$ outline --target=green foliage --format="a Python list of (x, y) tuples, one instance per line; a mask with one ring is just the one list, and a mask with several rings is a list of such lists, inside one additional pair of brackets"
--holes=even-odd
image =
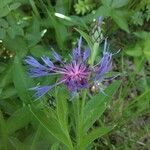
[(76, 13), (79, 14), (85, 15), (84, 14), (89, 12), (95, 8), (96, 4), (93, 0), (79, 0), (77, 1), (79, 2), (74, 5)]
[(9, 134), (11, 135), (12, 134), (19, 129), (20, 129), (26, 126), (31, 121), (33, 117), (27, 107), (23, 107), (13, 113), (6, 122), (8, 133)]
[[(149, 75), (150, 61), (150, 34), (149, 30), (150, 10), (150, 0), (102, 0), (98, 1), (92, 0), (79, 0), (74, 2), (69, 0), (46, 1), (38, 0), (0, 0), (0, 150), (14, 150), (12, 149), (25, 150), (29, 149), (36, 150), (46, 149), (55, 150), (71, 150), (114, 149), (118, 150), (131, 149), (149, 149), (148, 137), (149, 133), (150, 110), (150, 79)], [(88, 45), (91, 50), (91, 56), (88, 64), (95, 64), (101, 57), (103, 47), (99, 46), (103, 41), (103, 37), (107, 37), (110, 44), (110, 51), (116, 52), (121, 48), (121, 52), (113, 55), (113, 67), (116, 72), (120, 72), (120, 76), (113, 81), (104, 89), (105, 94), (90, 91), (90, 87), (74, 97), (63, 87), (57, 87), (50, 92), (42, 99), (35, 101), (29, 88), (45, 83), (50, 86), (52, 80), (57, 80), (57, 76), (53, 77), (46, 77), (43, 79), (38, 78), (36, 83), (31, 79), (27, 73), (27, 69), (24, 59), (28, 54), (38, 58), (44, 55), (51, 57), (52, 48), (61, 53), (65, 61), (70, 58), (71, 51), (80, 35), (83, 37), (83, 48)], [(94, 20), (103, 15), (103, 21), (100, 27), (100, 35), (96, 32), (97, 36), (101, 36), (99, 41), (95, 41), (91, 32), (98, 25)]]
[(30, 97), (28, 90), (32, 82), (31, 79), (28, 78), (23, 69), (21, 65), (21, 63), (20, 59), (16, 56), (14, 62), (13, 75), (13, 79), (14, 85), (18, 92), (18, 94), (20, 98), (23, 102), (24, 103), (28, 104), (29, 103), (33, 100), (31, 100), (31, 95)]
[(136, 32), (135, 34), (139, 39), (140, 40), (131, 47), (127, 48), (125, 52), (126, 52), (126, 54), (130, 56), (142, 58), (145, 57), (145, 59), (150, 60), (150, 51), (149, 49), (150, 45), (148, 41), (150, 40), (150, 34), (146, 32), (142, 31), (140, 32)]
[(128, 4), (129, 0), (102, 0), (102, 3), (107, 6), (110, 7), (115, 8), (119, 8), (124, 6)]
[(141, 25), (142, 26), (143, 25), (143, 21), (144, 21), (142, 17), (143, 17), (143, 16), (142, 12), (136, 12), (132, 17), (133, 23), (137, 25)]
[(13, 0), (4, 0), (6, 1), (2, 0), (0, 2), (0, 18), (3, 17), (7, 16), (11, 11), (16, 9), (22, 4), (18, 2), (13, 2)]
[(107, 96), (100, 94), (93, 97), (86, 105), (84, 109), (84, 114), (83, 119), (84, 117), (83, 126), (83, 132), (87, 132), (92, 126), (95, 121), (99, 118), (100, 118), (100, 117), (106, 109), (111, 99), (110, 99), (116, 91), (118, 88), (120, 84), (119, 82), (116, 82), (111, 85), (107, 89), (106, 94), (107, 92)]
[(3, 115), (0, 109), (0, 129), (1, 137), (0, 135), (1, 142), (0, 142), (2, 146), (1, 148), (7, 149), (7, 145), (8, 141), (7, 142), (8, 138), (8, 134), (6, 126), (6, 123), (3, 117)]
[[(68, 94), (66, 90), (62, 89), (59, 89), (56, 93), (56, 97), (55, 95), (56, 99), (57, 111), (58, 119), (62, 129), (66, 131), (63, 131), (67, 133), (66, 134), (68, 134), (67, 132), (68, 128), (68, 116), (67, 118), (68, 114), (68, 108), (67, 104)], [(64, 93), (63, 95), (61, 94)], [(59, 91), (61, 90), (61, 92)]]

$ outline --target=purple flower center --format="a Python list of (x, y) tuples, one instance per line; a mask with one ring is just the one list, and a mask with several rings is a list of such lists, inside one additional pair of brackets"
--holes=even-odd
[(88, 84), (86, 83), (88, 82), (89, 70), (87, 66), (81, 63), (81, 64), (76, 63), (72, 63), (68, 65), (65, 65), (64, 67), (65, 71), (63, 77), (62, 81), (63, 80), (65, 81), (65, 85), (72, 91), (76, 91), (82, 88), (86, 88)]

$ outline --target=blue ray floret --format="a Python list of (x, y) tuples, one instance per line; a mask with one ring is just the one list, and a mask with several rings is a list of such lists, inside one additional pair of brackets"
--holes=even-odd
[(112, 53), (109, 52), (109, 47), (107, 43), (107, 39), (105, 39), (104, 47), (103, 56), (99, 65), (98, 66), (97, 72), (95, 78), (97, 80), (101, 80), (107, 72), (109, 72), (112, 68)]
[[(56, 66), (47, 56), (42, 56), (41, 58), (43, 63), (38, 62), (36, 59), (31, 56), (28, 56), (25, 60), (26, 64), (30, 65), (29, 66), (28, 71), (31, 77), (39, 77), (43, 76), (59, 74), (61, 76), (60, 77), (59, 81), (52, 85), (40, 86), (34, 87), (30, 89), (35, 91), (34, 97), (39, 98), (46, 94), (47, 92), (56, 86), (63, 84), (73, 93), (79, 92), (82, 89), (89, 88), (90, 85), (98, 82), (99, 81), (101, 82), (107, 72), (109, 72), (112, 68), (112, 53), (109, 52), (109, 47), (107, 43), (107, 38), (105, 41), (104, 47), (103, 56), (101, 60), (98, 64), (94, 66), (90, 66), (87, 61), (90, 56), (91, 52), (89, 48), (87, 46), (83, 52), (81, 51), (82, 43), (82, 37), (80, 37), (77, 48), (73, 49), (72, 55), (70, 63), (65, 64), (62, 60), (61, 56), (54, 51), (53, 52), (53, 56), (56, 61), (58, 61), (62, 62), (61, 64)], [(94, 76), (94, 81), (93, 79)]]
[(51, 86), (39, 86), (31, 88), (28, 90), (34, 90), (35, 92), (34, 97), (39, 98), (46, 94), (51, 88)]

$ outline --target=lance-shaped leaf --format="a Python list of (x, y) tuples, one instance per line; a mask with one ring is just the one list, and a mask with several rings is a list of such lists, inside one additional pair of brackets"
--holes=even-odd
[(62, 129), (60, 124), (59, 123), (56, 119), (57, 118), (55, 118), (50, 115), (49, 114), (48, 112), (37, 109), (34, 109), (36, 108), (30, 106), (30, 110), (35, 117), (44, 128), (51, 134), (55, 137), (61, 142), (69, 149), (72, 150), (73, 148), (71, 140), (69, 136), (65, 134), (65, 133)]
[(109, 132), (114, 128), (112, 127), (101, 127), (97, 128), (91, 131), (89, 134), (85, 135), (85, 137), (83, 137), (83, 141), (82, 142), (79, 146), (79, 149), (82, 149), (86, 147), (87, 146), (96, 139), (102, 136), (103, 136)]
[(29, 111), (27, 107), (23, 107), (19, 109), (14, 112), (9, 118), (10, 119), (7, 119), (6, 123), (8, 130), (8, 134), (12, 134), (16, 131), (26, 126), (33, 118), (33, 116), (32, 116), (30, 111)]
[(108, 105), (108, 104), (112, 99), (112, 97), (117, 90), (120, 84), (120, 82), (118, 81), (116, 81), (110, 85), (106, 90), (107, 91), (105, 91), (107, 95), (105, 95), (101, 93), (93, 97), (86, 105), (84, 109), (84, 114), (82, 115), (84, 115), (83, 119), (84, 117), (83, 132), (85, 132), (86, 133), (91, 126), (92, 128), (93, 123), (99, 118), (100, 118), (103, 113), (106, 109)]
[(67, 90), (63, 88), (58, 88), (56, 92), (56, 98), (57, 106), (56, 104), (58, 119), (60, 124), (62, 128), (66, 133), (67, 135), (68, 133), (68, 108), (67, 104), (68, 94)]

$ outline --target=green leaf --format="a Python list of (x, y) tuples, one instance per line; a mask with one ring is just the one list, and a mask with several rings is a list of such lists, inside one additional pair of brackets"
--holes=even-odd
[(106, 95), (107, 93), (106, 97), (105, 95), (101, 93), (93, 97), (92, 98), (86, 105), (84, 109), (84, 115), (83, 113), (84, 117), (83, 132), (86, 133), (91, 126), (92, 128), (93, 123), (99, 118), (100, 118), (103, 113), (106, 109), (108, 104), (111, 100), (113, 95), (117, 90), (120, 84), (120, 82), (118, 81), (116, 81), (110, 85), (106, 90)]
[(79, 14), (84, 15), (84, 14), (89, 12), (93, 10), (95, 8), (96, 4), (94, 1), (88, 0), (83, 1), (79, 0), (78, 3), (75, 4), (74, 7), (77, 14)]
[(138, 43), (134, 46), (136, 47), (131, 47), (126, 49), (125, 52), (126, 54), (130, 56), (137, 57), (142, 56), (142, 54), (143, 54), (141, 45)]
[(14, 60), (13, 69), (13, 81), (18, 94), (20, 98), (23, 102), (27, 104), (27, 103), (31, 103), (32, 99), (31, 101), (31, 96), (29, 94), (29, 88), (31, 88), (33, 86), (31, 78), (29, 78), (25, 72), (24, 67), (23, 69), (22, 63), (19, 57), (17, 55)]
[(109, 7), (114, 8), (119, 8), (124, 6), (128, 4), (129, 0), (101, 0), (103, 4)]
[(20, 103), (18, 99), (16, 99), (13, 101), (14, 98), (12, 97), (8, 99), (1, 99), (0, 102), (0, 106), (3, 111), (7, 114), (9, 115), (13, 114), (16, 110), (20, 108)]
[(5, 87), (5, 91), (4, 89), (0, 95), (0, 98), (3, 99), (5, 99), (15, 96), (17, 93), (16, 89), (14, 87), (10, 87), (10, 86), (6, 88)]
[(12, 4), (10, 6), (11, 11), (12, 10), (14, 10), (21, 6), (21, 3), (20, 2), (17, 2)]
[(137, 12), (135, 12), (132, 17), (132, 20), (135, 25), (139, 25), (142, 26), (144, 22), (143, 13), (139, 11)]
[(8, 15), (11, 10), (9, 6), (9, 4), (14, 0), (0, 0), (0, 17), (3, 17)]
[(41, 41), (42, 37), (41, 28), (40, 27), (40, 23), (37, 17), (34, 16), (33, 20), (32, 21), (31, 25), (28, 29), (28, 31), (25, 36), (25, 38), (28, 42), (28, 47), (33, 47), (34, 46)]
[(100, 6), (98, 9), (97, 8), (94, 12), (94, 13), (87, 14), (87, 15), (80, 18), (82, 21), (82, 22), (86, 23), (90, 23), (94, 20), (92, 19), (96, 19), (100, 16), (107, 17), (111, 16), (111, 11), (113, 10), (109, 7), (105, 5)]
[(4, 28), (8, 28), (9, 26), (8, 22), (4, 19), (2, 17), (0, 20), (0, 26)]
[(51, 146), (50, 150), (59, 150), (59, 143), (55, 143)]
[(96, 139), (100, 137), (101, 137), (109, 132), (114, 128), (112, 127), (101, 127), (94, 129), (84, 137), (83, 136), (83, 140), (79, 147), (79, 149), (81, 149), (87, 146), (91, 143)]
[(26, 126), (33, 118), (32, 114), (31, 113), (28, 108), (29, 107), (23, 107), (19, 109), (12, 114), (9, 118), (6, 123), (7, 124), (8, 134), (12, 134), (16, 131)]
[(144, 53), (144, 55), (149, 61), (150, 57), (150, 44), (149, 42), (150, 38), (150, 34), (149, 32), (141, 31), (139, 32), (138, 32), (133, 33), (139, 38), (143, 40), (138, 41), (135, 46), (136, 47), (130, 48), (129, 48), (124, 52), (127, 54), (134, 57), (143, 56)]
[(6, 35), (6, 30), (4, 28), (0, 28), (0, 39), (3, 39), (1, 40), (5, 39)]
[(67, 38), (67, 33), (68, 35), (67, 30), (67, 28), (62, 24), (60, 24), (62, 23), (58, 21), (54, 15), (53, 13), (52, 15), (52, 11), (51, 13), (47, 7), (46, 11), (47, 9), (47, 13), (49, 18), (50, 19), (54, 29), (55, 29), (55, 34), (58, 45), (60, 49), (65, 49), (65, 47), (64, 42), (65, 42)]
[(40, 125), (39, 125), (36, 132), (35, 133), (33, 137), (32, 142), (30, 149), (32, 150), (36, 150), (37, 148), (37, 143), (40, 141), (38, 141), (42, 133), (42, 129)]
[(71, 140), (70, 139), (62, 130), (60, 125), (58, 121), (54, 118), (49, 115), (49, 113), (47, 113), (41, 110), (38, 110), (32, 107), (30, 107), (30, 110), (35, 117), (46, 130), (55, 137), (67, 147), (71, 150), (73, 149)]
[(9, 138), (9, 140), (14, 149), (19, 150), (25, 150), (30, 149), (30, 146), (25, 143), (22, 142), (17, 138), (13, 136)]
[(128, 4), (129, 2), (129, 0), (113, 0), (112, 4), (111, 5), (112, 8), (119, 8), (124, 6)]
[(1, 8), (0, 11), (0, 18), (3, 17), (7, 16), (11, 10), (7, 7), (3, 7), (5, 8)]
[(97, 17), (101, 16), (105, 17), (109, 17), (111, 14), (112, 9), (110, 7), (106, 6), (101, 6), (96, 10), (95, 15), (95, 17), (93, 17), (97, 19)]
[(91, 50), (92, 50), (93, 46), (93, 42), (89, 35), (85, 32), (79, 29), (75, 28), (75, 30), (79, 32), (81, 35), (82, 37), (83, 35), (83, 37), (87, 42)]
[(101, 2), (104, 3), (102, 4), (107, 6), (110, 7), (112, 3), (112, 0), (101, 0)]
[(0, 88), (3, 88), (7, 86), (11, 81), (12, 77), (12, 64), (8, 64), (7, 69), (6, 67), (5, 72), (4, 70), (2, 74), (0, 74)]
[(17, 25), (12, 25), (11, 27), (15, 34), (16, 35), (18, 35), (23, 36), (24, 34), (24, 32), (21, 26)]
[(123, 12), (119, 10), (113, 10), (111, 16), (118, 26), (122, 29), (128, 33), (130, 32), (129, 29), (127, 21)]
[(6, 38), (8, 39), (4, 38), (6, 39), (2, 42), (4, 42), (4, 46), (11, 51), (15, 52), (16, 54), (17, 52), (17, 55), (21, 56), (19, 57), (24, 57), (26, 54), (28, 50), (28, 47), (26, 42), (23, 38), (19, 37), (14, 38), (16, 39), (12, 39), (8, 37)]
[(41, 58), (40, 57), (44, 55), (46, 56), (50, 56), (51, 52), (50, 50), (46, 50), (46, 48), (45, 48), (41, 45), (36, 45), (30, 49), (30, 52), (33, 56)]
[(2, 140), (2, 142), (0, 142), (2, 144), (1, 147), (2, 149), (7, 150), (8, 136), (8, 135), (5, 119), (4, 121), (3, 115), (1, 111), (1, 108), (0, 110), (0, 136)]
[(35, 33), (30, 34), (30, 33), (25, 35), (26, 40), (27, 39), (29, 47), (31, 47), (31, 48), (35, 46), (35, 45), (41, 41), (41, 33), (39, 32)]
[(67, 107), (68, 103), (67, 105), (68, 94), (67, 90), (63, 88), (58, 88), (56, 91), (55, 98), (56, 96), (56, 100), (57, 106), (56, 104), (58, 119), (60, 124), (62, 128), (63, 131), (64, 129), (64, 133), (65, 131), (67, 135), (68, 133), (68, 105)]
[(35, 14), (37, 16), (40, 18), (40, 16), (38, 10), (36, 6), (36, 4), (34, 0), (29, 0), (30, 3)]
[(150, 44), (149, 40), (150, 42), (150, 37), (148, 37), (144, 42), (144, 46), (143, 53), (144, 53), (146, 58), (149, 60), (150, 60)]
[(124, 110), (122, 113), (122, 117), (121, 117), (119, 121), (118, 119), (118, 127), (123, 125), (129, 121), (135, 119), (139, 116), (143, 114), (148, 111), (149, 111), (150, 106), (149, 108), (150, 101), (149, 96), (150, 98), (150, 90), (145, 91), (142, 95), (141, 93), (141, 95), (134, 98), (128, 105)]
[(11, 39), (14, 39), (16, 35), (15, 32), (12, 27), (9, 27), (7, 31), (8, 34)]
[(134, 35), (139, 38), (142, 39), (146, 39), (150, 37), (150, 32), (142, 31), (138, 31), (140, 32), (134, 32)]
[(56, 1), (55, 10), (55, 11), (59, 13), (68, 14), (69, 12), (69, 7), (71, 6), (69, 6), (71, 3), (71, 1), (67, 0), (58, 0), (60, 1)]
[(12, 2), (14, 0), (0, 0), (0, 9), (6, 6)]

